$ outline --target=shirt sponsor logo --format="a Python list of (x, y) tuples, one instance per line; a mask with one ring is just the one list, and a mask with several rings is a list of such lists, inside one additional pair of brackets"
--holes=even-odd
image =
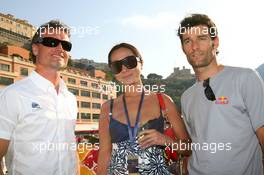
[(222, 96), (217, 98), (216, 99), (215, 104), (228, 104), (229, 102), (228, 97)]
[(40, 109), (40, 105), (38, 103), (34, 102), (32, 102), (32, 109)]

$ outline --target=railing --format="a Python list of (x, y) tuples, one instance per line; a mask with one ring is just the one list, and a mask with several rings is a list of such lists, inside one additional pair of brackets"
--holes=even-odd
[(76, 123), (91, 123), (94, 122), (90, 119), (78, 119), (77, 118)]

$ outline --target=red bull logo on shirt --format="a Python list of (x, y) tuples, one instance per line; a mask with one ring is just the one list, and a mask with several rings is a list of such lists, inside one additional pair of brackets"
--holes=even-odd
[(215, 102), (215, 104), (228, 104), (229, 102), (228, 97), (222, 96), (220, 97), (218, 97)]

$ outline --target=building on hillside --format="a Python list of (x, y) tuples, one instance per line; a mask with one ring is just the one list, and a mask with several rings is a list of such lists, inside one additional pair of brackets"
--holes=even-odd
[(25, 20), (18, 19), (13, 16), (14, 15), (8, 14), (4, 14), (0, 13), (0, 42), (2, 43), (6, 43), (9, 45), (15, 45), (20, 47), (29, 48), (30, 40), (33, 36), (36, 31), (36, 28)]
[(168, 79), (194, 79), (195, 77), (192, 73), (191, 75), (191, 71), (190, 69), (186, 69), (184, 65), (183, 68), (184, 69), (180, 69), (179, 67), (174, 68), (174, 72), (170, 74), (167, 78)]

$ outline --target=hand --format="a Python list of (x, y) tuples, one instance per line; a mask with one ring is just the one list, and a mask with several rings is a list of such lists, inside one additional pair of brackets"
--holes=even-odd
[(138, 140), (139, 146), (143, 149), (147, 148), (154, 145), (165, 145), (165, 143), (171, 138), (169, 138), (163, 134), (154, 129), (148, 129), (146, 130), (145, 130), (139, 133), (139, 138)]

